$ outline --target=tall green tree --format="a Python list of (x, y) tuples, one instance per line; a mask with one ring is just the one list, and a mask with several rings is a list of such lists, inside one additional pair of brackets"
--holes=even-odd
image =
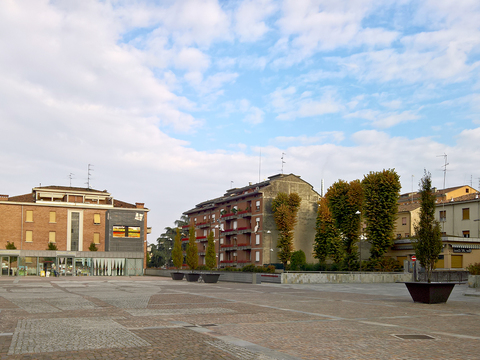
[(357, 212), (362, 210), (363, 198), (363, 191), (362, 186), (359, 180), (354, 180), (349, 183), (340, 179), (327, 190), (326, 197), (337, 228), (340, 231), (344, 246), (345, 252), (345, 265), (350, 270), (355, 270), (358, 266), (358, 248), (357, 243), (359, 239), (360, 231), (360, 217)]
[(214, 234), (212, 230), (208, 235), (207, 240), (208, 240), (206, 252), (205, 257), (205, 264), (208, 269), (212, 269), (216, 267), (217, 263), (216, 260), (216, 256), (214, 238)]
[(297, 215), (301, 202), (300, 196), (296, 193), (287, 194), (282, 192), (279, 192), (272, 202), (272, 210), (277, 228), (279, 231), (279, 238), (277, 242), (277, 246), (280, 250), (278, 256), (286, 269), (287, 263), (290, 261), (293, 249), (293, 233), (297, 220)]
[(378, 172), (372, 172), (364, 176), (362, 183), (364, 196), (364, 200), (362, 216), (366, 224), (365, 234), (371, 245), (371, 259), (376, 260), (383, 256), (393, 243), (394, 237), (395, 222), (398, 210), (398, 201), (401, 187), (399, 175), (393, 169), (385, 170)]
[(176, 230), (176, 234), (174, 240), (174, 246), (172, 252), (172, 258), (174, 266), (176, 269), (180, 269), (182, 267), (183, 261), (183, 253), (181, 243), (181, 235), (180, 230), (178, 227)]
[(424, 175), (420, 182), (420, 192), (421, 202), (419, 223), (414, 224), (415, 236), (414, 248), (417, 259), (426, 270), (428, 282), (431, 282), (431, 275), (442, 249), (441, 232), (439, 223), (435, 219), (435, 206), (436, 198), (431, 185), (431, 174), (425, 170)]
[(342, 241), (331, 212), (328, 206), (328, 201), (326, 197), (320, 199), (317, 213), (316, 228), (316, 233), (314, 243), (314, 257), (318, 259), (320, 263), (324, 263), (329, 256), (336, 263), (342, 263), (344, 256), (344, 251)]
[(198, 266), (198, 250), (196, 242), (195, 229), (192, 225), (189, 228), (189, 240), (186, 251), (186, 262), (188, 266), (191, 270), (195, 270)]

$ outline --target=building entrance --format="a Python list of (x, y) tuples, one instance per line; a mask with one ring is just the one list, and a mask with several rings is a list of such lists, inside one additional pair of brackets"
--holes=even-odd
[(6, 276), (10, 275), (10, 257), (8, 256), (2, 256), (1, 259), (1, 271), (0, 276)]
[(73, 276), (74, 274), (74, 261), (73, 257), (58, 257), (58, 270), (59, 276)]

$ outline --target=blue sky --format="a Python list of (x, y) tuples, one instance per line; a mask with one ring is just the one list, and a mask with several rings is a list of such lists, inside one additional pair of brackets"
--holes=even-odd
[(69, 185), (68, 175), (73, 172), (72, 186), (85, 186), (88, 164), (93, 164), (92, 187), (109, 190), (116, 198), (132, 202), (144, 202), (151, 209), (149, 225), (153, 227), (152, 241), (184, 211), (206, 199), (218, 196), (231, 186), (244, 186), (280, 172), (282, 153), (285, 161), (284, 172), (299, 175), (319, 190), (322, 177), (327, 188), (338, 179), (353, 180), (371, 172), (393, 167), (400, 174), (404, 193), (416, 188), (425, 167), (432, 173), (435, 187), (443, 187), (443, 154), (448, 154), (447, 186), (471, 184), (478, 189), (480, 174), (478, 168), (480, 133), (480, 3), (476, 1), (375, 1), (268, 0), (248, 1), (185, 0), (179, 1), (23, 1), (3, 0), (0, 4), (0, 121), (3, 137), (0, 147), (2, 193), (13, 195), (24, 193), (38, 185)]

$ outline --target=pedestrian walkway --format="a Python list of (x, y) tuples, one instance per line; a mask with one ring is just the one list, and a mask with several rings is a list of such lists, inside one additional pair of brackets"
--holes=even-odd
[(480, 299), (465, 284), (457, 285), (448, 303), (430, 305), (413, 303), (404, 284), (336, 284), (300, 285), (219, 283), (215, 284), (191, 283), (158, 277), (86, 278), (33, 278), (0, 278), (0, 359), (238, 359), (266, 360), (327, 359), (480, 359)]

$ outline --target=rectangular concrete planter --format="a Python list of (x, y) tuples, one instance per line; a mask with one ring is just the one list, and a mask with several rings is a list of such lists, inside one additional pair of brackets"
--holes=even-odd
[(220, 274), (202, 274), (202, 278), (205, 283), (217, 283), (220, 276)]
[(186, 273), (184, 276), (188, 282), (198, 282), (200, 275), (199, 273)]
[(480, 275), (468, 275), (468, 286), (472, 288), (479, 288), (480, 286)]
[(183, 280), (184, 276), (184, 273), (178, 272), (171, 272), (170, 274), (173, 280)]
[(416, 282), (406, 282), (405, 284), (414, 302), (426, 303), (431, 304), (439, 303), (443, 303), (447, 301), (456, 283), (438, 283)]

